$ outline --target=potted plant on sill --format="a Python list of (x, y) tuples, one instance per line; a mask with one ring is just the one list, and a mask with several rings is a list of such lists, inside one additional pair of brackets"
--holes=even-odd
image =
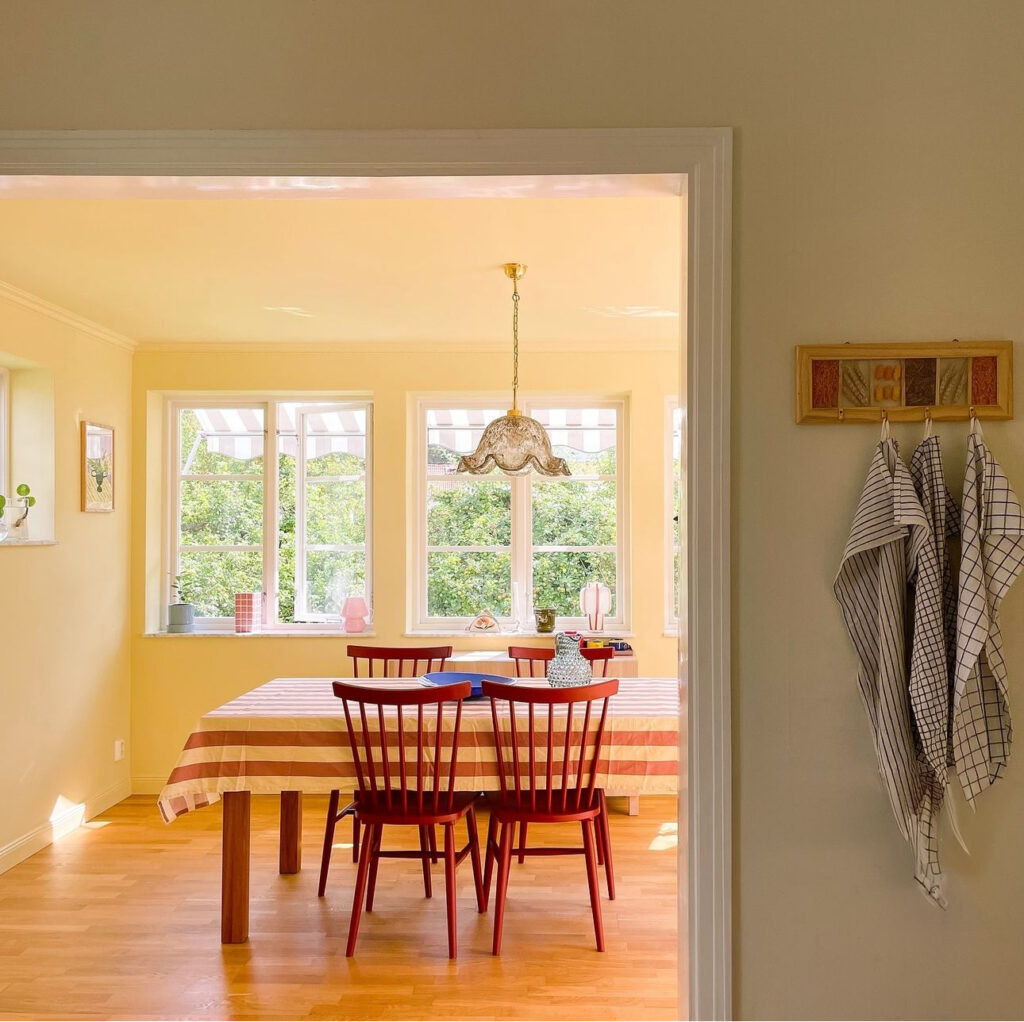
[(167, 632), (177, 634), (194, 632), (195, 628), (194, 613), (194, 605), (180, 601), (180, 575), (173, 575), (171, 583), (171, 594), (174, 601), (168, 607), (168, 617)]
[(36, 498), (30, 494), (30, 488), (26, 483), (17, 485), (14, 503), (21, 508), (21, 512), (9, 526), (5, 520), (7, 498), (0, 493), (0, 541), (9, 538), (16, 541), (23, 541), (28, 539), (28, 521), (29, 511), (36, 503)]

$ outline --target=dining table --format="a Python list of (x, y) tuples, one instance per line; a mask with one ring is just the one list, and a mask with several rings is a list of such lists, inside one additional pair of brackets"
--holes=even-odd
[[(251, 794), (280, 796), (279, 874), (297, 874), (301, 869), (302, 794), (326, 794), (333, 790), (351, 791), (358, 785), (341, 702), (333, 693), (334, 680), (371, 685), (420, 685), (421, 679), (378, 679), (285, 677), (273, 679), (206, 713), (194, 727), (158, 799), (158, 808), (166, 823), (222, 800), (221, 940), (227, 945), (246, 942), (249, 931), (249, 879)], [(680, 681), (675, 678), (621, 678), (619, 692), (609, 701), (606, 731), (595, 783), (610, 795), (677, 795), (680, 789)], [(500, 788), (490, 703), (488, 699), (467, 699), (463, 705), (457, 790), (484, 792)], [(520, 679), (516, 685), (547, 684), (543, 679)]]

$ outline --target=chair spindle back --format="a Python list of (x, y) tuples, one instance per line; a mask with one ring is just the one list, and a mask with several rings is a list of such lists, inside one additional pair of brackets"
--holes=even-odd
[[(619, 690), (618, 678), (573, 688), (519, 687), (483, 680), (483, 693), (490, 701), (502, 797), (512, 796), (518, 801), (529, 800), (530, 809), (550, 812), (565, 811), (571, 805), (580, 805), (584, 795), (592, 796), (599, 769), (610, 698)], [(578, 715), (576, 710), (581, 703), (584, 707)]]
[[(421, 647), (380, 647), (351, 644), (347, 648), (348, 655), (352, 658), (353, 668), (353, 677), (360, 678), (360, 660), (366, 660), (367, 677), (417, 677), (425, 673), (445, 670), (447, 659), (453, 655), (453, 646)], [(380, 674), (375, 673), (375, 663), (384, 665)]]
[(508, 650), (508, 657), (515, 662), (515, 677), (545, 677), (548, 663), (554, 658), (555, 652), (553, 648), (509, 645)]
[(453, 808), (463, 699), (471, 694), (470, 682), (427, 688), (371, 687), (335, 681), (333, 685), (334, 695), (342, 700), (350, 747), (357, 778), (359, 796), (382, 802), (386, 809), (422, 812), (428, 807), (445, 813)]
[(581, 654), (590, 662), (593, 676), (598, 676), (598, 665), (600, 665), (600, 677), (607, 677), (608, 666), (614, 655), (614, 649), (610, 647), (601, 647), (587, 648), (581, 647)]

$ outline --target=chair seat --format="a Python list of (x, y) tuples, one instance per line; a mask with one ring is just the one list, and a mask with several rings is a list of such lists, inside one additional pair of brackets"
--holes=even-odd
[(602, 790), (596, 788), (591, 791), (567, 791), (563, 808), (561, 791), (553, 792), (550, 810), (547, 801), (548, 793), (544, 789), (535, 791), (536, 805), (533, 804), (533, 794), (529, 791), (504, 796), (500, 793), (488, 792), (486, 797), (491, 813), (501, 822), (569, 822), (595, 818), (602, 812), (601, 799)]
[(356, 795), (355, 810), (356, 818), (363, 823), (380, 823), (400, 825), (424, 825), (449, 823), (461, 819), (479, 797), (478, 792), (454, 792), (450, 805), (445, 792), (436, 800), (433, 793), (424, 793), (422, 810), (419, 806), (417, 795), (413, 792), (408, 792), (407, 809), (402, 809), (401, 790), (393, 790), (390, 807), (383, 793), (360, 793)]

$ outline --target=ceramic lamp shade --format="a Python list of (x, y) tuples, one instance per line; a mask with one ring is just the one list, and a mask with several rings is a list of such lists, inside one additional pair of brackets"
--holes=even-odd
[(346, 633), (356, 633), (363, 632), (366, 627), (366, 620), (369, 610), (364, 598), (358, 596), (346, 598), (343, 604), (341, 615), (344, 621), (344, 625)]
[(585, 585), (580, 592), (580, 610), (587, 618), (590, 631), (602, 631), (604, 623), (604, 617), (611, 609), (611, 594), (609, 588), (602, 583), (594, 581)]

